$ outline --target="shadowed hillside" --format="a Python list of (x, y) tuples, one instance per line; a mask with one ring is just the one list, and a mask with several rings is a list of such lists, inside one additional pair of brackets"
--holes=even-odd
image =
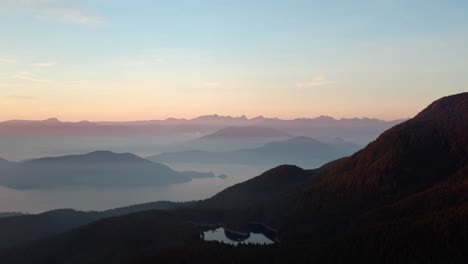
[(85, 212), (68, 209), (54, 210), (39, 214), (23, 215), (8, 214), (8, 217), (0, 217), (0, 249), (8, 248), (29, 242), (35, 241), (58, 234), (103, 218), (123, 215), (148, 210), (164, 210), (173, 209), (182, 206), (182, 204), (161, 201), (113, 209), (100, 212)]
[(312, 178), (312, 176), (302, 169), (298, 167), (289, 165), (283, 165), (265, 172), (261, 175), (242, 183), (237, 184), (222, 191), (211, 198), (192, 205), (195, 207), (221, 209), (243, 209), (263, 204), (276, 198), (280, 197), (285, 193), (291, 191)]
[(346, 232), (363, 214), (368, 215), (371, 211), (425, 191), (460, 177), (466, 169), (468, 154), (467, 134), (468, 126), (468, 93), (443, 98), (433, 103), (414, 118), (399, 125), (383, 133), (378, 139), (350, 157), (341, 159), (326, 165), (314, 172), (315, 178), (303, 186), (300, 192), (292, 194), (288, 199), (281, 202), (282, 206), (275, 205), (273, 221), (283, 228), (284, 236), (301, 236), (309, 238), (334, 235), (340, 232)]

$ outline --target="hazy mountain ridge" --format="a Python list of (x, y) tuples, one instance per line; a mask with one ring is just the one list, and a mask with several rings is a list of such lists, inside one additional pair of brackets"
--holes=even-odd
[(110, 151), (95, 151), (85, 154), (80, 154), (70, 155), (55, 157), (47, 157), (29, 160), (27, 163), (83, 163), (106, 162), (113, 162), (136, 163), (151, 163), (147, 160), (130, 153), (114, 153)]
[[(278, 138), (257, 137), (253, 138), (239, 138), (235, 140), (198, 140), (203, 137), (229, 127), (261, 127), (280, 131), (291, 136), (303, 136), (315, 138), (340, 138), (358, 145), (363, 145), (374, 139), (381, 133), (400, 121), (386, 121), (370, 119), (341, 119), (325, 118), (286, 120), (271, 118), (255, 118), (251, 119), (243, 118), (239, 119), (216, 116), (210, 116), (198, 119), (177, 121), (171, 119), (159, 121), (111, 122), (64, 122), (54, 119), (47, 121), (12, 121), (0, 123), (0, 135), (4, 140), (0, 141), (0, 156), (15, 161), (41, 157), (45, 154), (53, 156), (58, 156), (76, 153), (87, 153), (97, 149), (110, 150), (116, 152), (129, 152), (147, 156), (163, 152), (186, 151), (190, 150), (229, 151), (241, 149), (258, 147)], [(234, 123), (226, 121), (233, 119), (238, 120)], [(212, 122), (206, 122), (206, 120), (217, 120)]]
[[(128, 121), (89, 121), (85, 120), (76, 122), (62, 121), (57, 118), (51, 118), (43, 120), (11, 120), (1, 121), (0, 125), (9, 125), (13, 126), (30, 125), (92, 125), (154, 125), (166, 123), (171, 125), (188, 123), (197, 124), (202, 124), (206, 125), (215, 123), (224, 126), (232, 125), (233, 126), (251, 126), (270, 123), (281, 122), (311, 122), (322, 123), (345, 122), (362, 122), (360, 123), (375, 122), (383, 123), (390, 122), (400, 122), (407, 119), (399, 119), (387, 121), (385, 120), (374, 118), (343, 118), (339, 119), (329, 116), (321, 116), (313, 118), (300, 118), (292, 119), (268, 118), (261, 116), (254, 117), (249, 119), (245, 116), (236, 117), (215, 115), (209, 115), (201, 116), (190, 119), (169, 118), (161, 120)], [(234, 123), (229, 123), (230, 121), (234, 121)]]
[(352, 154), (352, 153), (360, 148), (357, 145), (343, 141), (339, 141), (335, 143), (326, 143), (307, 137), (296, 137), (288, 139), (270, 142), (256, 148), (250, 148), (232, 151), (219, 152), (211, 151), (195, 150), (176, 152), (168, 152), (148, 157), (149, 160), (165, 163), (194, 163), (211, 164), (215, 163), (228, 164), (247, 164), (251, 165), (262, 164), (267, 164), (273, 166), (277, 164), (295, 164), (304, 167), (313, 168), (334, 159)]
[(272, 128), (256, 126), (249, 126), (247, 127), (239, 126), (237, 127), (230, 127), (224, 128), (208, 135), (204, 136), (199, 139), (204, 140), (231, 140), (247, 138), (286, 138), (292, 136), (285, 132)]
[(133, 154), (127, 153), (119, 154), (108, 151), (98, 151), (85, 154), (62, 156), (29, 160), (4, 169), (0, 177), (0, 184), (8, 187), (20, 189), (52, 188), (72, 186), (105, 187), (114, 187), (118, 186), (122, 187), (171, 184), (189, 181), (193, 178), (210, 177), (214, 177), (214, 173), (202, 173), (189, 171), (181, 172), (176, 172), (167, 166), (144, 159)]
[(197, 150), (206, 151), (231, 151), (249, 148), (253, 148), (261, 146), (274, 140), (286, 139), (291, 137), (291, 135), (279, 129), (269, 127), (253, 126), (229, 126), (231, 127), (222, 128), (206, 135), (189, 140), (176, 143), (166, 146), (169, 150), (164, 152), (187, 151)]
[[(90, 135), (94, 134), (98, 135), (107, 134), (111, 135), (122, 134), (175, 133), (173, 132), (186, 133), (193, 133), (197, 132), (207, 135), (221, 129), (232, 127), (262, 127), (281, 130), (288, 134), (311, 136), (315, 137), (318, 135), (308, 134), (313, 130), (330, 130), (332, 128), (351, 129), (352, 131), (363, 130), (367, 133), (373, 132), (377, 134), (390, 127), (403, 121), (403, 119), (388, 121), (369, 118), (361, 118), (337, 119), (330, 117), (304, 118), (300, 118), (288, 120), (284, 119), (258, 117), (249, 119), (245, 117), (234, 117), (213, 115), (211, 116), (203, 116), (191, 119), (174, 119), (142, 121), (114, 122), (92, 122), (88, 121), (70, 122), (65, 122), (61, 121), (56, 118), (52, 118), (45, 120), (12, 120), (0, 122), (0, 134), (18, 133), (23, 134), (31, 134), (31, 128), (34, 128), (34, 133), (39, 134), (86, 134)], [(319, 136), (327, 136), (327, 134), (320, 132)], [(346, 136), (345, 132), (341, 135)], [(309, 133), (300, 133), (305, 131)]]

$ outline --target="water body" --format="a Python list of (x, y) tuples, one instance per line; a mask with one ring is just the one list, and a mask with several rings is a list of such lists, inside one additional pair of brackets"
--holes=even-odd
[(239, 243), (248, 244), (253, 244), (266, 245), (275, 243), (273, 239), (268, 238), (265, 234), (257, 231), (252, 231), (252, 230), (247, 233), (243, 233), (229, 230), (222, 227), (218, 227), (218, 228), (210, 230), (203, 232), (202, 237), (205, 241), (216, 241), (232, 245), (238, 245)]
[(237, 165), (207, 165), (185, 164), (167, 164), (171, 167), (177, 170), (195, 170), (203, 172), (213, 171), (216, 175), (223, 174), (229, 176), (225, 179), (215, 178), (209, 178), (195, 179), (190, 182), (159, 187), (117, 188), (66, 188), (43, 190), (18, 190), (6, 188), (0, 186), (0, 212), (7, 212), (16, 211), (32, 213), (38, 213), (50, 210), (64, 208), (69, 208), (86, 211), (95, 210), (102, 210), (155, 201), (166, 200), (179, 202), (206, 199), (228, 187), (256, 176), (268, 169), (264, 167), (245, 166)]

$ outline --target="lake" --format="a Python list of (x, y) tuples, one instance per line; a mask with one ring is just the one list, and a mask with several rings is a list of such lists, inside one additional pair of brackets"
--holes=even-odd
[(202, 233), (202, 238), (206, 241), (216, 241), (232, 245), (236, 245), (240, 243), (247, 244), (255, 244), (266, 245), (275, 243), (275, 242), (262, 233), (257, 231), (257, 232), (251, 230), (247, 233), (242, 233), (223, 228), (224, 227), (218, 227), (218, 228), (206, 231)]

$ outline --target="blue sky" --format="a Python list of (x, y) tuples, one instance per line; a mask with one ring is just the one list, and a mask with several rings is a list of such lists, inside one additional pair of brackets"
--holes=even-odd
[(88, 1), (46, 0), (0, 0), (0, 119), (24, 118), (38, 119), (56, 116), (66, 120), (110, 120), (153, 119), (169, 117), (192, 117), (205, 114), (277, 116), (287, 118), (327, 115), (338, 117), (364, 116), (391, 119), (412, 116), (431, 101), (445, 95), (468, 91), (468, 1), (462, 1), (258, 1), (236, 0), (131, 1), (96, 0)]

